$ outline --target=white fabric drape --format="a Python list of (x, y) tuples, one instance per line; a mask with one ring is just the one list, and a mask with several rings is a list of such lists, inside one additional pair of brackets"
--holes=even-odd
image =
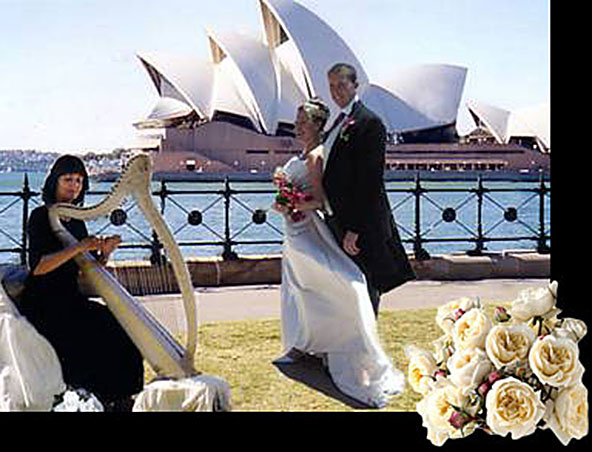
[(0, 284), (0, 411), (50, 411), (54, 401), (54, 396), (63, 392), (66, 388), (57, 354), (49, 342), (22, 316), (18, 312)]
[(192, 412), (199, 411), (230, 411), (230, 389), (228, 383), (216, 376), (199, 375), (178, 380), (157, 380), (151, 383), (138, 395), (134, 404), (133, 411), (188, 411)]

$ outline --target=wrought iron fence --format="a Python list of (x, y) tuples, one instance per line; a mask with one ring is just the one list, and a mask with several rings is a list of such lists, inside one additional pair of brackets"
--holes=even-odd
[[(418, 175), (414, 181), (393, 187), (387, 186), (392, 208), (403, 243), (414, 252), (416, 258), (422, 260), (430, 259), (428, 248), (434, 244), (465, 243), (464, 251), (470, 255), (480, 255), (487, 251), (487, 243), (528, 241), (538, 253), (550, 254), (550, 187), (543, 178), (527, 187), (495, 187), (480, 177), (467, 187), (432, 187)], [(269, 213), (275, 192), (268, 180), (240, 182), (225, 178), (212, 188), (209, 183), (199, 183), (200, 189), (171, 189), (172, 182), (163, 181), (153, 183), (152, 192), (180, 247), (215, 247), (225, 260), (237, 258), (237, 246), (281, 245), (283, 234), (280, 216)], [(0, 246), (0, 254), (18, 255), (22, 264), (26, 263), (27, 240), (26, 225), (31, 208), (41, 202), (40, 193), (31, 190), (27, 176), (19, 192), (0, 192), (0, 237), (7, 246)], [(147, 249), (152, 262), (162, 260), (162, 245), (148, 224), (134, 213), (135, 203), (131, 202), (112, 212), (103, 224), (96, 226), (92, 233), (101, 235), (109, 228), (125, 228), (136, 237), (123, 240), (120, 250)], [(109, 192), (97, 190), (88, 192), (87, 199), (104, 196)], [(520, 192), (524, 199), (507, 201), (503, 195), (509, 193), (515, 195)], [(20, 232), (14, 233), (16, 218), (20, 218)], [(507, 232), (507, 225), (512, 225), (512, 232)], [(187, 206), (187, 196), (191, 197)]]

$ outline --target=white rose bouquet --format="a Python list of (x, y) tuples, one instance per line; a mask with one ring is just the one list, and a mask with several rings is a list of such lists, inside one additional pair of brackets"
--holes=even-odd
[(480, 429), (488, 433), (517, 439), (534, 433), (539, 428), (552, 430), (563, 445), (567, 445), (572, 439), (580, 439), (588, 434), (588, 411), (587, 390), (581, 381), (584, 369), (579, 359), (578, 343), (587, 332), (586, 323), (573, 318), (557, 319), (560, 310), (556, 308), (557, 282), (552, 282), (547, 288), (523, 290), (508, 310), (498, 305), (491, 320), (479, 301), (466, 298), (452, 301), (438, 309), (436, 321), (445, 334), (433, 342), (433, 352), (411, 344), (405, 350), (409, 360), (408, 380), (412, 389), (424, 396), (417, 406), (429, 439), (434, 445), (441, 446), (446, 440), (465, 437)]

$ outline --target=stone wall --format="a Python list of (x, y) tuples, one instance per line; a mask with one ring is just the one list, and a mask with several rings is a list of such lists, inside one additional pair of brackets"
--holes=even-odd
[[(475, 257), (464, 255), (448, 255), (434, 256), (426, 261), (419, 261), (411, 256), (410, 260), (419, 280), (440, 280), (444, 281), (494, 279), (498, 278), (513, 279), (550, 278), (550, 255), (520, 252), (506, 252)], [(194, 258), (188, 261), (188, 268), (195, 287), (213, 287), (235, 285), (279, 284), (281, 280), (281, 255), (272, 256), (256, 256), (242, 257), (236, 260), (226, 261), (219, 257), (203, 258)], [(109, 269), (126, 288), (134, 295), (143, 295), (161, 293), (173, 293), (179, 291), (170, 267), (151, 266), (148, 262), (117, 262), (109, 265)]]

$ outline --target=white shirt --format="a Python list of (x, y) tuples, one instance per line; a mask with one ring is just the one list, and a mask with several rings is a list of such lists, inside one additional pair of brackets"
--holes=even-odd
[(325, 170), (328, 159), (333, 145), (341, 130), (341, 128), (346, 117), (350, 115), (353, 108), (354, 103), (359, 100), (357, 93), (352, 100), (340, 111), (346, 115), (343, 118), (327, 137), (323, 144), (324, 144), (323, 151), (323, 171)]
[[(342, 125), (346, 118), (350, 115), (353, 108), (354, 103), (359, 100), (359, 96), (356, 94), (354, 97), (341, 111), (345, 115), (337, 125), (333, 129), (330, 133), (325, 140), (323, 144), (323, 172), (325, 171), (326, 167), (332, 147), (341, 130)], [(325, 209), (330, 215), (334, 214), (331, 208), (327, 199), (325, 199)]]

